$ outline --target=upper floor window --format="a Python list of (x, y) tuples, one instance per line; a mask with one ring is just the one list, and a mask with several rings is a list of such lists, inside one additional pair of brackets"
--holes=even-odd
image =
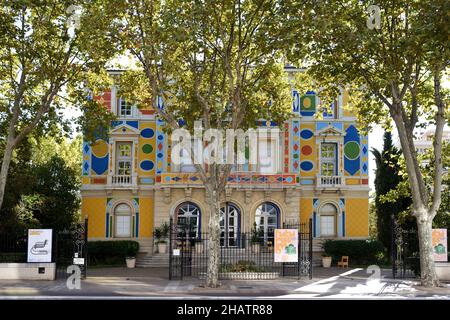
[(123, 98), (120, 98), (119, 109), (119, 113), (118, 111), (119, 116), (124, 117), (128, 117), (132, 115), (132, 105)]
[(324, 176), (330, 176), (337, 175), (337, 169), (336, 144), (334, 143), (322, 143), (321, 148), (321, 175)]
[(192, 161), (192, 158), (190, 154), (190, 150), (184, 149), (180, 149), (180, 161), (181, 159), (180, 168), (179, 172), (194, 172), (197, 170), (196, 169)]
[(127, 175), (127, 176), (131, 175), (132, 167), (132, 143), (130, 142), (118, 142), (117, 144), (116, 163), (116, 174), (119, 175)]
[(262, 173), (277, 173), (277, 158), (276, 139), (260, 139), (258, 142), (258, 161), (259, 171)]

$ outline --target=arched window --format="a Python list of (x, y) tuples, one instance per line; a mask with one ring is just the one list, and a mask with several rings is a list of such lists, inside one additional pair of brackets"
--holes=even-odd
[(328, 203), (326, 204), (320, 208), (320, 235), (324, 237), (335, 237), (337, 233), (336, 231), (337, 209), (335, 205)]
[(258, 230), (264, 230), (264, 242), (271, 241), (273, 244), (274, 236), (274, 231), (279, 225), (279, 215), (280, 211), (278, 207), (274, 204), (270, 202), (265, 202), (260, 205), (256, 210), (255, 215), (255, 220), (256, 226)]
[(115, 220), (115, 237), (131, 237), (132, 220), (131, 209), (129, 205), (125, 204), (120, 204), (115, 208), (114, 212)]
[(200, 229), (201, 212), (198, 206), (191, 202), (184, 202), (178, 206), (175, 213), (176, 215), (176, 219), (178, 228), (178, 232), (179, 236), (183, 236), (184, 237), (188, 236), (192, 238), (198, 238)]
[(221, 246), (228, 247), (233, 247), (239, 245), (240, 217), (240, 211), (238, 207), (231, 203), (226, 203), (226, 205), (221, 208), (220, 225), (221, 233), (220, 242)]

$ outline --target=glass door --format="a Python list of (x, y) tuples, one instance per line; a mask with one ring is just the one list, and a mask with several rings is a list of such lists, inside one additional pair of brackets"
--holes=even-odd
[(224, 247), (234, 247), (239, 245), (238, 240), (239, 228), (240, 212), (238, 208), (232, 204), (226, 204), (226, 206), (221, 208), (220, 229), (221, 227), (220, 245)]
[(278, 226), (278, 214), (279, 210), (274, 204), (270, 203), (263, 203), (257, 208), (256, 212), (255, 219), (257, 230), (264, 230), (264, 244), (267, 244), (267, 242), (272, 242), (272, 246), (274, 243), (274, 231)]

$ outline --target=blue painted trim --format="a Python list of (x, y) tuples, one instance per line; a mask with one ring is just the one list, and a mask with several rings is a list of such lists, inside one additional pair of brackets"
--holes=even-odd
[(109, 236), (109, 213), (106, 213), (106, 238), (110, 237)]
[(138, 121), (126, 121), (126, 124), (137, 129), (138, 129), (139, 125)]
[(342, 236), (345, 237), (345, 212), (343, 212), (342, 215)]
[(238, 212), (238, 230), (237, 243), (237, 247), (241, 247), (241, 236), (240, 238), (241, 232), (241, 209), (240, 211), (238, 207), (236, 207), (236, 208)]
[(299, 91), (293, 90), (292, 93), (293, 102), (292, 103), (292, 109), (293, 113), (299, 114), (298, 113), (300, 110), (300, 96), (298, 92)]
[(139, 236), (139, 214), (140, 213), (136, 212), (136, 218), (135, 216), (136, 221), (135, 226), (135, 237), (138, 238)]
[(190, 203), (190, 204), (195, 205), (198, 209), (199, 214), (197, 220), (198, 218), (197, 222), (198, 220), (198, 226), (197, 231), (198, 233), (197, 238), (201, 240), (201, 219), (202, 213), (200, 207), (195, 204), (191, 202)]
[(313, 236), (315, 239), (316, 235), (316, 212), (313, 212)]
[(338, 155), (338, 151), (339, 153), (338, 147), (339, 147), (337, 143), (334, 143), (335, 147), (335, 174), (337, 177), (338, 173), (338, 169), (339, 163), (338, 158), (339, 160)]

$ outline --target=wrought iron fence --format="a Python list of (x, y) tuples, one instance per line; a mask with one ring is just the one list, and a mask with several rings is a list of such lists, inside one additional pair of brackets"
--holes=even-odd
[[(234, 232), (227, 234), (223, 232), (220, 241), (219, 264), (219, 278), (227, 279), (231, 276), (238, 276), (243, 273), (250, 274), (253, 279), (265, 279), (283, 276), (299, 277), (306, 276), (312, 279), (312, 245), (311, 220), (309, 224), (284, 225), (283, 228), (298, 230), (298, 247), (299, 253), (297, 262), (283, 263), (274, 261), (274, 231), (256, 234), (252, 232)], [(169, 279), (182, 279), (186, 277), (206, 278), (209, 254), (209, 245), (210, 239), (209, 234), (175, 224), (171, 221), (170, 226), (169, 261)]]
[(57, 266), (56, 275), (57, 278), (65, 278), (69, 276), (67, 269), (69, 265), (74, 265), (74, 258), (78, 258), (81, 262), (76, 264), (80, 267), (82, 279), (86, 278), (87, 270), (88, 253), (87, 248), (87, 230), (88, 222), (87, 219), (82, 223), (78, 223), (71, 228), (66, 230), (56, 231), (54, 237), (53, 261), (55, 261)]
[(420, 269), (419, 246), (417, 230), (416, 228), (405, 229), (396, 221), (392, 219), (392, 274), (393, 278), (414, 278), (420, 276)]
[(20, 233), (18, 234), (4, 234), (0, 235), (0, 263), (22, 263), (27, 262), (27, 252), (28, 238), (27, 233)]
[[(52, 257), (52, 262), (56, 262), (56, 278), (62, 278), (67, 277), (67, 267), (74, 264), (74, 258), (78, 258), (85, 259), (79, 265), (82, 277), (85, 278), (86, 274), (87, 266), (87, 219), (83, 223), (75, 224), (71, 229), (65, 230), (53, 230)], [(26, 233), (6, 234), (0, 234), (0, 263), (27, 263), (28, 239), (28, 234)]]

